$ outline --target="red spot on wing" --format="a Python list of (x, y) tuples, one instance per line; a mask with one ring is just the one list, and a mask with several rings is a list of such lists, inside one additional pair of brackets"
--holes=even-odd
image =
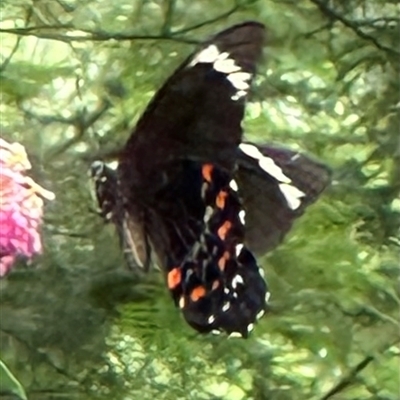
[(225, 240), (226, 237), (228, 232), (231, 228), (232, 227), (232, 223), (228, 220), (224, 222), (218, 230), (217, 233), (219, 238), (220, 236), (221, 240)]
[(195, 288), (194, 288), (190, 295), (191, 300), (195, 302), (199, 300), (201, 298), (205, 296), (206, 292), (205, 288), (203, 286), (199, 286)]
[(221, 271), (224, 271), (226, 264), (230, 257), (230, 255), (228, 251), (225, 251), (221, 258), (218, 261), (218, 266)]
[(168, 288), (172, 290), (173, 289), (180, 284), (181, 280), (181, 269), (178, 267), (177, 267), (173, 269), (168, 273), (167, 280)]
[(216, 204), (218, 208), (223, 209), (224, 209), (226, 201), (228, 194), (226, 191), (221, 190), (218, 194), (216, 198)]
[(211, 164), (204, 164), (202, 167), (202, 175), (205, 181), (210, 182), (212, 181), (211, 175), (214, 168), (215, 167)]

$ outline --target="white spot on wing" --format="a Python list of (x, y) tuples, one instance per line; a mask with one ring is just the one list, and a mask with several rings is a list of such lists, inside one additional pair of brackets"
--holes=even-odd
[(281, 168), (275, 163), (273, 159), (272, 159), (268, 157), (261, 156), (263, 158), (259, 159), (259, 164), (261, 168), (277, 180), (283, 183), (290, 183), (291, 179), (286, 176), (283, 172)]
[(214, 315), (211, 315), (208, 319), (208, 324), (212, 324), (215, 320), (215, 319)]
[(247, 95), (247, 91), (241, 90), (240, 90), (235, 93), (237, 94), (232, 95), (231, 98), (232, 100), (236, 101), (243, 97), (245, 97)]
[(240, 220), (243, 225), (245, 225), (245, 214), (246, 214), (244, 210), (241, 210), (238, 215)]
[(240, 150), (250, 157), (257, 159), (264, 157), (262, 153), (258, 150), (256, 146), (246, 143), (241, 143), (239, 146)]
[(213, 63), (217, 60), (220, 55), (220, 53), (216, 45), (210, 45), (204, 49), (199, 52), (193, 59), (190, 63), (188, 67), (192, 67), (199, 63)]
[(222, 333), (218, 330), (213, 330), (210, 332), (214, 335), (219, 335)]
[(259, 267), (259, 273), (262, 278), (266, 277), (265, 276), (265, 273), (263, 269), (264, 268)]
[(105, 163), (106, 166), (111, 169), (115, 171), (117, 170), (119, 164), (118, 161), (114, 160), (115, 161), (112, 161)]
[(268, 303), (271, 296), (271, 293), (269, 292), (267, 292), (265, 296), (265, 302)]
[(238, 338), (237, 337), (241, 338), (242, 336), (243, 335), (239, 332), (233, 332), (227, 337), (230, 338), (236, 338), (234, 337)]
[(266, 311), (262, 310), (256, 315), (256, 319), (258, 320), (260, 319), (264, 316), (265, 312)]
[(250, 88), (249, 82), (251, 78), (251, 74), (250, 73), (242, 72), (235, 72), (237, 73), (232, 73), (228, 75), (227, 79), (231, 82), (234, 87), (240, 91), (246, 91)]
[(250, 144), (243, 143), (238, 146), (245, 154), (254, 159), (258, 160), (259, 166), (266, 172), (278, 181), (280, 181), (279, 188), (285, 199), (290, 209), (295, 210), (301, 205), (301, 198), (305, 196), (305, 193), (300, 190), (292, 184), (292, 180), (287, 176), (283, 173), (282, 169), (278, 166), (272, 158), (263, 155), (257, 148), (257, 147)]
[(244, 280), (243, 280), (242, 276), (241, 276), (237, 274), (232, 280), (232, 288), (235, 289), (236, 289), (237, 285), (239, 284), (243, 285), (244, 284)]
[(221, 53), (216, 45), (210, 45), (196, 54), (188, 66), (192, 67), (199, 63), (206, 63), (213, 64), (213, 68), (217, 71), (226, 75), (229, 81), (237, 91), (234, 95), (230, 98), (235, 101), (247, 95), (248, 90), (250, 86), (250, 81), (253, 74), (242, 71), (241, 67), (237, 65), (234, 59), (230, 58), (230, 54), (226, 52)]
[(238, 191), (238, 187), (237, 182), (233, 179), (232, 179), (229, 184), (230, 188), (234, 191)]
[(224, 304), (222, 308), (222, 311), (225, 312), (228, 310), (229, 310), (230, 306), (230, 304), (231, 303), (228, 302), (224, 303)]
[[(213, 65), (215, 70), (222, 73), (229, 74), (235, 73), (241, 70), (240, 66), (237, 65), (233, 59), (228, 58), (224, 59), (225, 58), (218, 57), (218, 58)], [(223, 53), (220, 55), (225, 54), (229, 54), (227, 53)]]
[(301, 205), (301, 201), (300, 199), (305, 196), (305, 193), (301, 191), (293, 185), (285, 183), (280, 183), (279, 187), (287, 202), (289, 207), (293, 210), (295, 210)]
[(250, 323), (247, 327), (247, 331), (250, 332), (254, 329), (254, 324)]
[(244, 244), (237, 244), (235, 248), (237, 258), (239, 256), (244, 246), (242, 245)]

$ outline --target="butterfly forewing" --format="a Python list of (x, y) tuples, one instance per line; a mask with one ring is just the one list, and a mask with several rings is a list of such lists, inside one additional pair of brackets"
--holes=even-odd
[(168, 162), (180, 159), (189, 159), (213, 162), (231, 170), (235, 164), (236, 150), (242, 136), (241, 122), (244, 112), (244, 105), (255, 70), (255, 65), (261, 54), (265, 31), (263, 25), (253, 22), (248, 22), (231, 28), (220, 33), (203, 45), (181, 65), (156, 94), (138, 123), (125, 148), (121, 158), (122, 167), (121, 172), (132, 185), (147, 187), (149, 180), (157, 181), (154, 177)]

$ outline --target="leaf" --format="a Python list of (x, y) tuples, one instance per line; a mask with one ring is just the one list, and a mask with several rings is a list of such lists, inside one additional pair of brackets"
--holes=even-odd
[(0, 393), (8, 392), (16, 395), (19, 399), (24, 400), (28, 400), (27, 396), (23, 387), (21, 384), (11, 372), (4, 363), (0, 359)]

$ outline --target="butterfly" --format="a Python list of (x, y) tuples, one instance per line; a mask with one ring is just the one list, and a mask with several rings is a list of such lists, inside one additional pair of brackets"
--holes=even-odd
[(242, 121), (246, 102), (265, 40), (265, 28), (261, 23), (249, 21), (226, 29), (205, 42), (184, 61), (154, 96), (120, 153), (114, 167), (98, 160), (91, 165), (91, 173), (100, 213), (105, 220), (115, 224), (128, 265), (149, 269), (153, 255), (164, 274), (167, 287), (188, 324), (201, 333), (213, 332), (246, 337), (266, 310), (269, 293), (263, 270), (257, 262), (256, 255), (263, 254), (275, 247), (308, 205), (314, 202), (330, 181), (330, 171), (322, 164), (306, 156), (287, 149), (266, 145), (258, 145), (243, 141)]

